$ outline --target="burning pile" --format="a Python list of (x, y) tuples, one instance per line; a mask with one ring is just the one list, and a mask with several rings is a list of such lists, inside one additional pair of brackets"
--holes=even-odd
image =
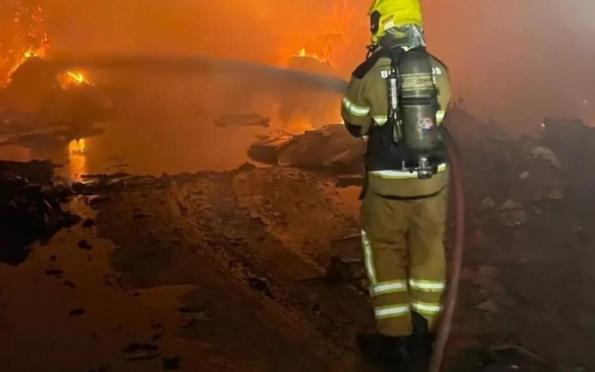
[(0, 3), (0, 85), (7, 85), (10, 76), (18, 67), (22, 63), (27, 59), (33, 57), (44, 57), (48, 45), (48, 37), (44, 27), (42, 10), (40, 6), (36, 4), (34, 0), (5, 0)]
[[(6, 86), (10, 83), (12, 75), (26, 62), (32, 59), (40, 59), (45, 57), (50, 47), (48, 35), (45, 29), (42, 7), (34, 0), (5, 0), (0, 3), (0, 86)], [(68, 71), (57, 76), (60, 87), (64, 89), (74, 86), (86, 84), (90, 84), (84, 73), (77, 71)]]
[[(319, 128), (326, 124), (340, 122), (339, 106), (335, 95), (322, 92), (302, 91), (296, 89), (288, 94), (281, 96), (279, 115), (282, 121), (288, 124), (290, 128), (285, 128), (295, 133), (301, 133), (306, 130)], [(287, 68), (324, 75), (335, 76), (339, 75), (330, 60), (333, 46), (342, 43), (343, 39), (340, 33), (320, 34), (309, 40), (287, 63)]]

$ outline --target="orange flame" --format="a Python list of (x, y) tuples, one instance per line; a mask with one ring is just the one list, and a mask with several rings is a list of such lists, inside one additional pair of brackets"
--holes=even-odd
[(79, 71), (67, 71), (58, 75), (58, 81), (62, 89), (67, 89), (80, 86), (91, 86), (93, 85), (88, 78), (85, 72)]
[(308, 57), (313, 58), (321, 62), (329, 62), (322, 54), (324, 53), (320, 53), (310, 52), (306, 46), (305, 46), (300, 49), (300, 51), (294, 56), (301, 57)]

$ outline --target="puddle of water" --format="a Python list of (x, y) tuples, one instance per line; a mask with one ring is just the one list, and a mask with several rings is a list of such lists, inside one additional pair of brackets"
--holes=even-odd
[(265, 128), (218, 128), (209, 120), (202, 119), (178, 121), (145, 118), (126, 122), (113, 122), (102, 125), (105, 130), (102, 134), (65, 143), (50, 143), (30, 148), (21, 146), (0, 146), (0, 159), (22, 161), (49, 159), (64, 166), (57, 170), (58, 175), (71, 180), (79, 182), (84, 174), (112, 173), (121, 171), (137, 174), (159, 175), (163, 173), (172, 174), (186, 172), (232, 170), (249, 160), (246, 153), (249, 146), (256, 140), (255, 135), (267, 133)]

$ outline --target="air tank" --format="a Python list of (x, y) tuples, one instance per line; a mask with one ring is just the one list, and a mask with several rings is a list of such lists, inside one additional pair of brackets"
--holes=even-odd
[(415, 49), (407, 52), (399, 62), (399, 72), (401, 80), (401, 107), (400, 118), (405, 144), (419, 159), (429, 160), (442, 150), (443, 143), (437, 129), (437, 120), (436, 116), (438, 109), (437, 90), (432, 68), (431, 57), (424, 49)]

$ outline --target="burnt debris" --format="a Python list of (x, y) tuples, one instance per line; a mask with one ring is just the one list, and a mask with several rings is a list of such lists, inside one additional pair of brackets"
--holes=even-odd
[(30, 250), (30, 246), (36, 242), (45, 243), (58, 231), (63, 228), (72, 226), (81, 221), (79, 217), (63, 209), (61, 203), (65, 202), (70, 193), (67, 189), (61, 187), (52, 182), (53, 165), (49, 162), (43, 161), (33, 161), (26, 163), (0, 161), (0, 240), (3, 244), (0, 248), (0, 262), (12, 265), (19, 264), (25, 260)]
[(158, 358), (160, 356), (159, 347), (153, 344), (139, 343), (131, 343), (122, 349), (121, 352), (126, 360), (132, 361), (149, 360)]

